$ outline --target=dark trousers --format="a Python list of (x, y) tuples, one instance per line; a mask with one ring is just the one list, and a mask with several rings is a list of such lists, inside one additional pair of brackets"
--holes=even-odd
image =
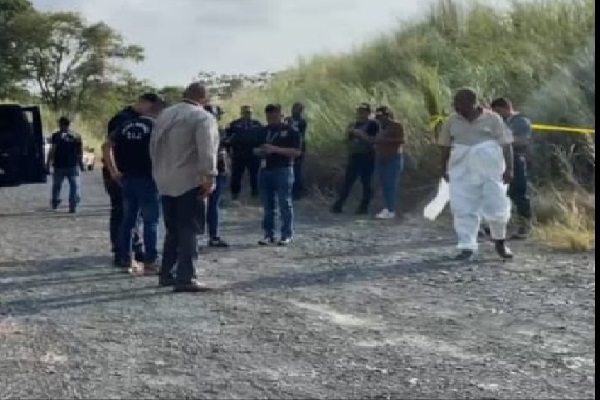
[[(110, 200), (110, 215), (109, 226), (111, 247), (111, 251), (116, 254), (118, 253), (119, 243), (119, 234), (123, 219), (124, 214), (122, 189), (120, 185), (112, 180), (107, 169), (103, 168), (102, 170), (104, 186)], [(136, 253), (142, 253), (142, 245), (139, 233), (137, 229), (134, 229), (133, 238), (133, 245)]]
[(303, 170), (304, 156), (300, 156), (294, 160), (294, 169), (293, 167), (294, 175), (294, 183), (292, 191), (293, 198), (297, 199), (301, 197), (304, 193), (303, 180)]
[(352, 154), (349, 158), (346, 168), (344, 180), (336, 203), (336, 207), (341, 208), (347, 200), (356, 181), (356, 180), (360, 179), (362, 186), (362, 198), (360, 204), (360, 210), (367, 210), (373, 195), (372, 183), (375, 166), (375, 158), (373, 154)]
[(515, 154), (514, 161), (514, 177), (509, 187), (508, 193), (516, 208), (518, 216), (523, 220), (529, 222), (532, 218), (532, 212), (531, 201), (528, 188), (528, 174), (527, 157), (524, 155)]
[(242, 181), (245, 171), (247, 170), (249, 175), (251, 188), (251, 193), (253, 197), (258, 196), (258, 174), (260, 166), (260, 160), (257, 156), (246, 156), (233, 157), (232, 160), (231, 180), (230, 185), (231, 192), (234, 199), (238, 197), (241, 191), (242, 185)]
[(198, 187), (176, 197), (162, 196), (163, 217), (166, 230), (164, 242), (161, 270), (161, 277), (168, 279), (174, 276), (178, 284), (188, 284), (196, 277), (195, 262), (198, 256), (197, 249), (197, 235), (203, 228), (199, 226), (203, 217), (204, 201), (200, 200)]

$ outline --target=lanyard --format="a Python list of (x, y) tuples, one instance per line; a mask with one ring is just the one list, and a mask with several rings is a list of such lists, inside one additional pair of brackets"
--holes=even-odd
[(278, 138), (281, 132), (280, 130), (275, 131), (274, 134), (271, 129), (272, 128), (268, 128), (266, 140), (267, 145), (268, 144), (272, 144), (273, 141)]

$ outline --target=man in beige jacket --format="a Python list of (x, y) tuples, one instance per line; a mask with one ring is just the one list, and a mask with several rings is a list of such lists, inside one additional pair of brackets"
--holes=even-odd
[(152, 162), (152, 170), (161, 198), (166, 231), (159, 282), (160, 286), (174, 286), (174, 292), (200, 292), (208, 289), (196, 280), (195, 263), (197, 256), (196, 234), (202, 230), (198, 216), (204, 214), (206, 199), (214, 189), (217, 172), (217, 160), (219, 140), (218, 126), (214, 117), (202, 108), (208, 101), (205, 87), (199, 83), (191, 83), (184, 92), (182, 101), (166, 109), (158, 116), (150, 145), (150, 151)]

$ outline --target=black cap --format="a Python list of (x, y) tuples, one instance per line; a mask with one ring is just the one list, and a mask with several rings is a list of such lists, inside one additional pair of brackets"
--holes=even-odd
[(390, 116), (392, 113), (390, 109), (386, 106), (380, 106), (376, 108), (375, 113), (378, 115), (383, 115)]
[(143, 94), (139, 97), (139, 101), (144, 101), (149, 102), (154, 104), (157, 103), (166, 103), (163, 97), (155, 93), (149, 92)]
[(371, 110), (371, 105), (368, 103), (360, 103), (357, 108), (357, 110), (369, 112), (370, 114)]

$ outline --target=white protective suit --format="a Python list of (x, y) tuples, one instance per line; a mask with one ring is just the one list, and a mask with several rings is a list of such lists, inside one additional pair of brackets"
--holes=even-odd
[(466, 250), (477, 251), (478, 247), (477, 240), (482, 217), (489, 223), (492, 239), (506, 239), (506, 227), (510, 217), (511, 203), (507, 195), (507, 186), (503, 181), (502, 177), (506, 167), (502, 147), (495, 141), (489, 140), (473, 146), (460, 145), (456, 144), (452, 146), (449, 163), (450, 191), (450, 206), (453, 214), (455, 231), (458, 237), (458, 250)]

